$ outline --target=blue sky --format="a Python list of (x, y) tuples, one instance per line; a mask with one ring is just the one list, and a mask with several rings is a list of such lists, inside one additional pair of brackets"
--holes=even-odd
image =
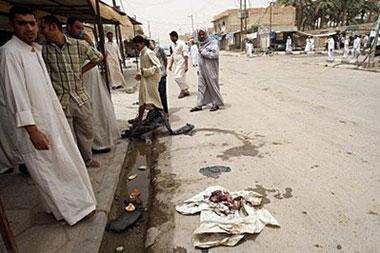
[[(160, 41), (160, 44), (167, 45), (169, 41), (168, 35), (170, 31), (175, 30), (180, 33), (191, 32), (191, 19), (187, 16), (194, 15), (194, 28), (205, 27), (211, 27), (211, 21), (213, 16), (227, 9), (239, 7), (239, 0), (116, 0), (116, 3), (131, 16), (136, 15), (137, 19), (143, 23), (145, 32), (148, 34), (148, 23), (149, 21), (152, 38)], [(268, 6), (269, 0), (247, 0), (248, 7), (264, 7)], [(105, 0), (106, 3), (112, 4), (112, 0)]]

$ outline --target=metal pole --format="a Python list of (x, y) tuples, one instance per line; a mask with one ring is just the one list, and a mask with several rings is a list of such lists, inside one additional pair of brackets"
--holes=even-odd
[(191, 18), (192, 34), (193, 34), (194, 30), (194, 16), (192, 15), (187, 16), (190, 18)]
[(151, 22), (147, 21), (148, 25), (148, 31), (149, 37), (151, 40), (151, 34), (150, 23)]
[[(105, 56), (105, 39), (103, 25), (101, 16), (100, 11), (100, 0), (96, 0), (96, 19), (98, 27), (99, 37), (100, 38), (99, 45), (101, 51), (104, 56)], [(105, 61), (104, 60), (105, 79), (106, 83), (109, 93), (111, 92), (111, 89), (108, 76), (109, 71), (107, 65)]]

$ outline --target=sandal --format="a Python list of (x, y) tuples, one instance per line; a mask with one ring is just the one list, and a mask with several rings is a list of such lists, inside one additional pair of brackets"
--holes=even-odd
[(197, 107), (192, 107), (194, 108), (190, 109), (190, 113), (191, 112), (201, 111), (202, 109), (202, 107), (201, 107), (195, 106)]

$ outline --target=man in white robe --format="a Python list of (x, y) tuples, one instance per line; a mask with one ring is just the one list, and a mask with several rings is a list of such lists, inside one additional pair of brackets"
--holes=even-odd
[(174, 31), (170, 33), (170, 38), (173, 43), (172, 48), (173, 53), (170, 59), (169, 69), (171, 72), (174, 64), (174, 80), (178, 85), (181, 91), (178, 98), (183, 98), (187, 96), (190, 96), (189, 87), (186, 81), (186, 73), (188, 70), (188, 60), (189, 56), (188, 47), (184, 41), (178, 39), (178, 33)]
[(199, 59), (198, 47), (194, 40), (192, 40), (191, 43), (190, 53), (192, 61), (192, 63), (193, 67), (197, 67), (198, 65), (198, 57)]
[(311, 51), (311, 43), (310, 38), (309, 36), (306, 40), (306, 45), (304, 50), (306, 54), (307, 53)]
[(314, 51), (315, 49), (315, 40), (313, 36), (312, 35), (310, 39), (311, 51)]
[(335, 46), (335, 41), (333, 37), (334, 36), (330, 36), (328, 40), (328, 60), (329, 62), (333, 62), (335, 60), (334, 56)]
[(110, 83), (112, 88), (115, 89), (122, 88), (126, 88), (127, 86), (125, 79), (123, 75), (121, 64), (122, 58), (121, 56), (119, 47), (117, 43), (113, 41), (113, 33), (108, 31), (107, 36), (108, 41), (105, 43), (106, 61), (108, 69), (108, 74)]
[[(106, 85), (102, 77), (98, 67), (95, 67), (83, 74), (83, 83), (89, 94), (93, 110), (93, 118), (94, 138), (92, 147), (93, 151), (102, 153), (110, 151), (120, 136), (117, 125), (116, 118), (110, 94), (107, 90)], [(70, 17), (67, 21), (67, 29), (68, 35), (76, 39), (81, 39), (87, 41), (88, 44), (94, 47), (94, 45), (90, 37), (84, 31), (84, 26), (82, 21), (78, 18), (74, 17)]]
[(361, 53), (361, 37), (357, 35), (355, 35), (355, 38), (353, 44), (353, 58), (354, 58), (357, 63), (358, 61), (358, 59)]
[(286, 53), (288, 54), (292, 54), (292, 40), (290, 36), (287, 37), (286, 46)]
[(69, 225), (73, 225), (90, 214), (94, 213), (96, 208), (96, 201), (86, 167), (74, 139), (59, 100), (56, 95), (49, 77), (42, 55), (40, 46), (34, 43), (38, 31), (37, 22), (33, 13), (28, 8), (15, 6), (11, 9), (9, 18), (15, 34), (0, 50), (0, 97), (5, 98), (8, 115), (0, 115), (2, 119), (7, 116), (14, 128), (9, 131), (13, 133), (12, 140), (15, 147), (28, 168), (30, 174), (40, 192), (47, 211), (52, 213), (57, 220), (64, 219)]
[(346, 59), (347, 59), (349, 55), (349, 51), (350, 51), (349, 49), (350, 39), (348, 35), (346, 35), (344, 41), (344, 45), (343, 58)]

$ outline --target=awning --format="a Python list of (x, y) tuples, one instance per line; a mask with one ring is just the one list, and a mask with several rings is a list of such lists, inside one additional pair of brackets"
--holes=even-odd
[(305, 36), (321, 37), (329, 37), (329, 36), (337, 34), (337, 32), (332, 32), (320, 34), (311, 34), (300, 31), (298, 31), (295, 33)]
[[(85, 22), (90, 23), (94, 23), (96, 18), (96, 0), (0, 0), (0, 10), (7, 13), (12, 5), (18, 4), (27, 5), (38, 10), (43, 12), (41, 13), (48, 13), (59, 16), (64, 17), (74, 16), (79, 17)], [(111, 24), (117, 24), (119, 23), (124, 26), (133, 26), (129, 19), (127, 15), (123, 12), (103, 2), (100, 2), (100, 12), (104, 23)]]

